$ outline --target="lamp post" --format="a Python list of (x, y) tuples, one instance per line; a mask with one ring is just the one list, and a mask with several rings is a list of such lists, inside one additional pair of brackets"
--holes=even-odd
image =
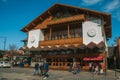
[(104, 74), (106, 77), (107, 73), (107, 54), (105, 42), (103, 48), (104, 57), (103, 62), (105, 65), (104, 64), (104, 69), (103, 69), (105, 74)]
[(115, 71), (115, 78), (117, 76), (116, 71), (116, 55), (114, 55), (114, 59)]
[(114, 60), (114, 66), (115, 70), (114, 68), (115, 72), (115, 77), (117, 77), (116, 68), (116, 43), (117, 45), (116, 41), (117, 43), (116, 39), (117, 41), (117, 37), (112, 44), (113, 48)]

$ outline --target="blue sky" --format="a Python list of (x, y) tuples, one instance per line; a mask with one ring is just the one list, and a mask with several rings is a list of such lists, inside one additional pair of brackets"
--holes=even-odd
[(108, 43), (111, 44), (116, 37), (120, 36), (120, 0), (0, 0), (0, 50), (1, 48), (3, 51), (4, 47), (4, 38), (1, 38), (2, 37), (6, 37), (7, 39), (6, 45), (6, 49), (9, 49), (9, 45), (12, 44), (14, 44), (18, 46), (18, 48), (24, 45), (23, 44), (21, 41), (22, 40), (26, 38), (26, 34), (25, 33), (20, 31), (21, 29), (38, 16), (54, 4), (57, 3), (65, 4), (73, 6), (95, 10), (102, 12), (106, 12), (112, 15), (112, 36)]

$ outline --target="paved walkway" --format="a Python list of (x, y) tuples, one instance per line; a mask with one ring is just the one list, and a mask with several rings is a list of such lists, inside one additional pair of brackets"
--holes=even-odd
[[(45, 80), (120, 80), (120, 79), (116, 79), (119, 77), (120, 77), (120, 72), (116, 72), (117, 73), (117, 77), (115, 77), (115, 72), (116, 71), (108, 70), (106, 77), (105, 75), (95, 75), (91, 74), (88, 72), (83, 71), (78, 74), (72, 74), (72, 72), (65, 71), (51, 70), (49, 72), (49, 77)], [(42, 77), (38, 75), (34, 76), (33, 73), (33, 69), (31, 68), (11, 68), (9, 69), (0, 69), (0, 80), (43, 80), (43, 77)]]
[[(47, 80), (120, 80), (116, 78), (118, 77), (115, 77), (115, 72), (110, 70), (109, 69), (106, 76), (104, 75), (95, 75), (91, 74), (88, 72), (81, 72), (78, 74), (72, 74), (71, 72), (65, 71), (56, 71), (50, 70), (49, 75), (50, 73), (50, 78), (49, 76)], [(120, 73), (117, 72), (117, 76), (120, 76)]]

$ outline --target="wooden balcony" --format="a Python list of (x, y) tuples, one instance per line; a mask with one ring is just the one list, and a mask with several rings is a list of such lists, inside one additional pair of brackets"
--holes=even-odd
[(55, 40), (41, 41), (39, 42), (39, 46), (48, 46), (61, 45), (65, 45), (78, 44), (82, 44), (82, 37), (80, 38), (71, 38), (67, 39)]
[(84, 15), (76, 15), (74, 16), (68, 17), (59, 19), (57, 20), (53, 20), (47, 23), (49, 24), (46, 25), (50, 25), (57, 24), (70, 22), (77, 21), (85, 20), (85, 19)]

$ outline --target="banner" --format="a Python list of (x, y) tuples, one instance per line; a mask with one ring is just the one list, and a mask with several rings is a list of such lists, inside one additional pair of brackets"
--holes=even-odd
[[(99, 21), (100, 20), (96, 21), (98, 20), (93, 20), (95, 21), (86, 21), (82, 23), (83, 39), (83, 44), (87, 45), (92, 42), (96, 44), (98, 44), (102, 41), (103, 41), (102, 31), (101, 26), (101, 25)], [(97, 23), (98, 21), (99, 22), (99, 23)]]
[(37, 48), (39, 44), (39, 41), (43, 41), (44, 39), (44, 32), (42, 30), (38, 29), (37, 30), (33, 30), (29, 31), (28, 36), (28, 42), (27, 47), (29, 48), (33, 47)]

